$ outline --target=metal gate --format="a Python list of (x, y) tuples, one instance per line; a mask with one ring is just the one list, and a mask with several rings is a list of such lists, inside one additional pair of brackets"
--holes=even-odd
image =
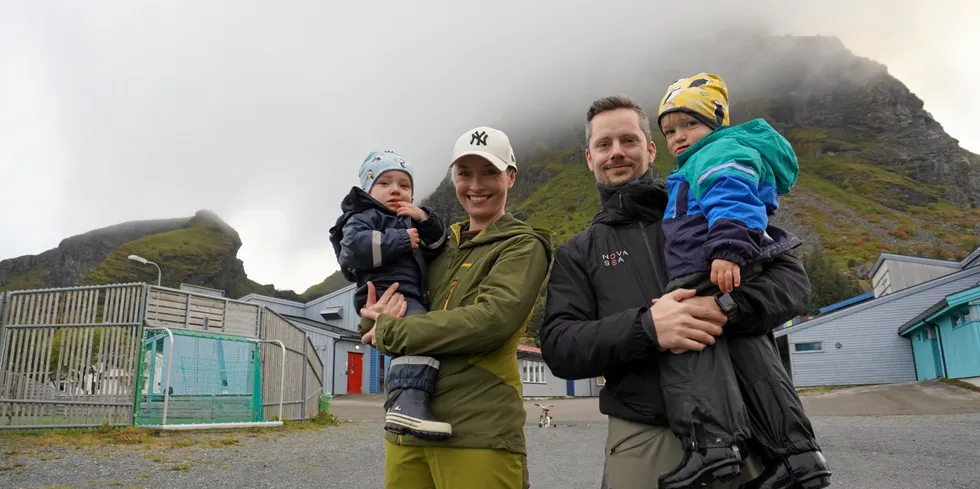
[(144, 284), (117, 284), (112, 285), (8, 292), (0, 298), (0, 405), (0, 428), (57, 427), (75, 427), (132, 424), (136, 367), (147, 288)]

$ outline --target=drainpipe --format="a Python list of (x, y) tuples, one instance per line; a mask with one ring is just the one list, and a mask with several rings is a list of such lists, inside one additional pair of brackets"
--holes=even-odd
[(331, 395), (336, 396), (335, 382), (336, 378), (336, 373), (335, 371), (337, 363), (336, 359), (337, 347), (341, 340), (341, 338), (336, 338), (334, 342), (333, 349), (333, 354), (332, 358), (333, 364), (331, 368), (332, 375), (331, 382)]
[(928, 321), (924, 321), (924, 324), (935, 328), (940, 351), (941, 363), (943, 371), (941, 376), (948, 378), (947, 373), (947, 368), (945, 359), (943, 343), (941, 335), (941, 328), (937, 324)]

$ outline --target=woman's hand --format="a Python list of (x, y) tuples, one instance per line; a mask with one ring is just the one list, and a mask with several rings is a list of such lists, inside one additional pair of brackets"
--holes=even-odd
[[(368, 289), (367, 294), (367, 300), (365, 305), (361, 310), (361, 316), (374, 321), (382, 314), (388, 315), (394, 317), (403, 317), (407, 311), (407, 303), (402, 294), (395, 292), (400, 284), (395, 283), (390, 286), (380, 298), (376, 299), (376, 290), (372, 282), (368, 281), (367, 285)], [(376, 326), (362, 337), (362, 343), (376, 345), (375, 332)]]

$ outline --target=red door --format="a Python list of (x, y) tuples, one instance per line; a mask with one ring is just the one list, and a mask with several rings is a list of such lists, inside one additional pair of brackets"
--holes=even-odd
[(362, 377), (362, 353), (348, 352), (347, 387), (347, 394), (356, 394), (361, 393)]

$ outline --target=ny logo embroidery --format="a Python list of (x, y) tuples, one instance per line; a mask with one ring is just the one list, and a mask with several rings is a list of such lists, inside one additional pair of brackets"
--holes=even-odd
[(484, 131), (476, 131), (471, 135), (471, 139), (470, 144), (473, 145), (482, 145), (487, 146), (487, 140), (488, 134)]

